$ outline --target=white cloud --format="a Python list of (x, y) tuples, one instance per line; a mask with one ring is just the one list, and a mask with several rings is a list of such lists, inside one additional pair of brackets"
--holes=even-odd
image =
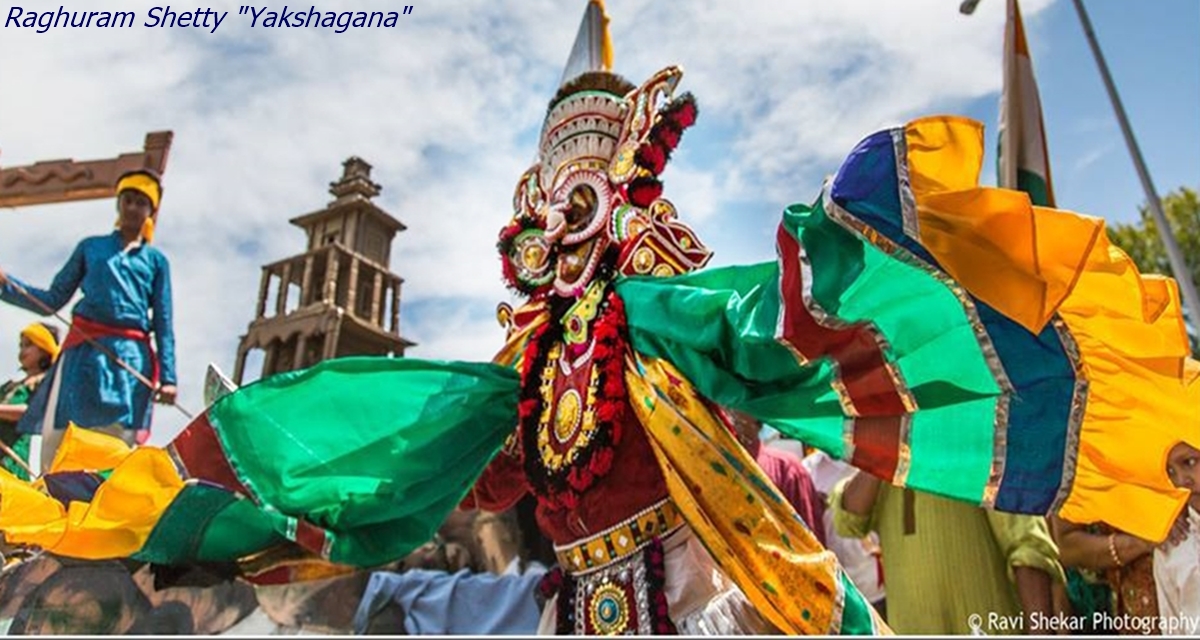
[[(304, 235), (286, 220), (324, 206), (343, 159), (357, 154), (375, 165), (374, 179), (385, 187), (378, 202), (410, 227), (396, 242), (392, 267), (406, 279), (401, 323), (406, 336), (420, 343), (413, 357), (487, 359), (502, 340), (492, 315), (496, 302), (506, 299), (493, 249), (496, 231), (509, 217), (513, 183), (532, 158), (534, 137), (577, 27), (584, 2), (468, 0), (418, 4), (396, 29), (356, 30), (341, 34), (313, 30), (251, 29), (232, 1), (209, 5), (232, 12), (216, 33), (160, 29), (26, 31), (4, 28), (0, 53), (0, 167), (65, 156), (88, 160), (138, 148), (146, 131), (172, 129), (176, 136), (168, 168), (160, 240), (174, 267), (182, 403), (198, 411), (204, 367), (210, 360), (231, 371), (237, 341), (253, 313), (261, 265), (304, 250)], [(824, 176), (860, 137), (925, 110), (940, 111), (998, 89), (1003, 2), (983, 2), (975, 18), (963, 18), (944, 0), (808, 2), (691, 2), (686, 6), (637, 0), (609, 0), (619, 70), (636, 83), (667, 63), (682, 63), (688, 72), (683, 85), (700, 99), (701, 121), (687, 135), (666, 178), (667, 196), (704, 230), (729, 227), (729, 237), (709, 241), (749, 257), (738, 241), (769, 238), (743, 222), (768, 218), (789, 201), (811, 199)], [(109, 229), (112, 204), (95, 202), (0, 212), (0, 267), (44, 286), (80, 237)], [(16, 332), (32, 317), (7, 306), (0, 309), (0, 363), (15, 363)], [(184, 424), (174, 412), (158, 410), (160, 441)], [(392, 10), (397, 5), (381, 0), (357, 0), (336, 10)], [(147, 10), (152, 4), (139, 0), (109, 0), (105, 8)], [(1027, 20), (1051, 0), (1023, 2)], [(755, 201), (768, 211), (761, 216), (744, 211)]]

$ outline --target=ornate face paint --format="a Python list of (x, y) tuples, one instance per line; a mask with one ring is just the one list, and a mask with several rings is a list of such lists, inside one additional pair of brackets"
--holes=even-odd
[(696, 108), (690, 93), (673, 99), (674, 90), (683, 74), (679, 67), (668, 67), (636, 89), (611, 73), (597, 72), (587, 73), (567, 84), (549, 110), (540, 138), (538, 162), (523, 175), (514, 194), (514, 218), (501, 232), (499, 244), (506, 280), (512, 289), (536, 299), (552, 293), (565, 297), (579, 297), (595, 279), (604, 260), (616, 260), (612, 266), (618, 274), (670, 276), (694, 270), (706, 264), (711, 254), (690, 228), (677, 220), (674, 207), (661, 196), (662, 186), (658, 179), (683, 131), (695, 122)]

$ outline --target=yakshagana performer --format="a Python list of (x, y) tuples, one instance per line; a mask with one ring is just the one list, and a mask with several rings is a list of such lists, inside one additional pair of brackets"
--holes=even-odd
[[(832, 558), (787, 507), (726, 429), (707, 433), (756, 485), (757, 497), (745, 497), (733, 482), (727, 488), (746, 506), (740, 510), (734, 501), (718, 516), (691, 505), (691, 512), (704, 518), (728, 518), (746, 543), (700, 539), (681, 508), (637, 410), (638, 394), (626, 385), (626, 376), (638, 377), (629, 342), (623, 302), (613, 283), (622, 276), (676, 276), (703, 267), (711, 254), (664, 198), (658, 178), (684, 130), (696, 120), (696, 104), (690, 95), (671, 97), (683, 71), (669, 66), (638, 88), (611, 72), (589, 71), (569, 80), (551, 101), (541, 135), (538, 161), (517, 184), (514, 219), (499, 237), (509, 287), (529, 297), (531, 302), (510, 314), (512, 360), (521, 372), (520, 426), (463, 505), (491, 510), (507, 510), (531, 490), (538, 500), (538, 523), (558, 550), (559, 565), (545, 585), (554, 600), (541, 624), (544, 632), (595, 634), (628, 633), (774, 633), (781, 616), (825, 633), (840, 608), (857, 611), (861, 631), (874, 630), (868, 607)], [(772, 602), (772, 580), (747, 595), (710, 551), (725, 547), (727, 562), (777, 564), (779, 580), (790, 581), (793, 597)], [(753, 530), (738, 518), (761, 519), (762, 502), (771, 504), (780, 516), (774, 542), (797, 556), (797, 566), (772, 560), (773, 553), (749, 541), (766, 532)], [(670, 400), (697, 422), (711, 426), (723, 420), (693, 391), (679, 384)]]

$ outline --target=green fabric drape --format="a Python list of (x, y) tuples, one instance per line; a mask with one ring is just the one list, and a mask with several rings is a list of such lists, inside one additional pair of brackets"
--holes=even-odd
[[(306, 370), (274, 376), (222, 398), (210, 409), (209, 418), (233, 469), (267, 515), (284, 513), (325, 529), (330, 537), (330, 560), (367, 567), (399, 558), (429, 539), (445, 517), (457, 505), (515, 427), (519, 375), (510, 369), (490, 364), (432, 362), (411, 359), (349, 358), (325, 362)], [(277, 529), (287, 529), (289, 518), (273, 518)]]

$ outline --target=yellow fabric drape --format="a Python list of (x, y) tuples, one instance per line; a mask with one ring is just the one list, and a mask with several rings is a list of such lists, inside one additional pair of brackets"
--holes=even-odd
[[(766, 619), (787, 634), (837, 634), (845, 595), (841, 585), (841, 571), (833, 554), (824, 549), (750, 456), (709, 411), (683, 376), (664, 360), (640, 359), (627, 365), (626, 380), (631, 404), (646, 430), (673, 499), (694, 532), (719, 564)], [(874, 613), (876, 628), (881, 632), (890, 632)]]
[(158, 448), (139, 448), (132, 450), (118, 438), (72, 426), (68, 428), (52, 467), (52, 472), (114, 469), (89, 502), (71, 502), (65, 510), (59, 501), (40, 490), (41, 483), (26, 483), (0, 469), (0, 527), (8, 542), (41, 547), (51, 553), (85, 559), (100, 559), (130, 556), (141, 550), (162, 514), (183, 488), (184, 482), (166, 451)]
[(1173, 487), (1165, 474), (1166, 451), (1181, 439), (1200, 447), (1200, 403), (1189, 401), (1183, 370), (1189, 349), (1175, 282), (1161, 276), (1142, 276), (1130, 258), (1109, 242), (1101, 219), (1031, 205), (1025, 193), (977, 186), (983, 154), (982, 127), (964, 118), (938, 117), (914, 121), (907, 126), (908, 166), (918, 214), (920, 241), (966, 290), (1036, 334), (1058, 313), (1078, 351), (1077, 370), (1088, 384), (1073, 485), (1059, 515), (1076, 522), (1104, 521), (1122, 530), (1152, 540), (1164, 540), (1188, 493)]
[(917, 206), (920, 240), (946, 271), (976, 296), (1032, 332), (1040, 332), (1073, 287), (1095, 243), (1103, 233), (1103, 220), (1031, 206), (1026, 193), (978, 186), (979, 169), (983, 159), (983, 128), (979, 123), (965, 118), (939, 117), (914, 121), (906, 127), (910, 179)]
[(31, 545), (51, 549), (58, 545), (66, 531), (66, 511), (60, 502), (4, 469), (0, 467), (0, 529), (6, 542)]
[(81, 428), (70, 422), (50, 467), (49, 473), (76, 471), (94, 472), (114, 469), (131, 453), (132, 448), (121, 439), (104, 433)]
[(166, 451), (158, 448), (137, 448), (100, 487), (90, 503), (72, 502), (68, 509), (67, 531), (59, 545), (49, 551), (72, 557), (95, 559), (129, 557), (141, 550), (162, 514), (185, 486)]

